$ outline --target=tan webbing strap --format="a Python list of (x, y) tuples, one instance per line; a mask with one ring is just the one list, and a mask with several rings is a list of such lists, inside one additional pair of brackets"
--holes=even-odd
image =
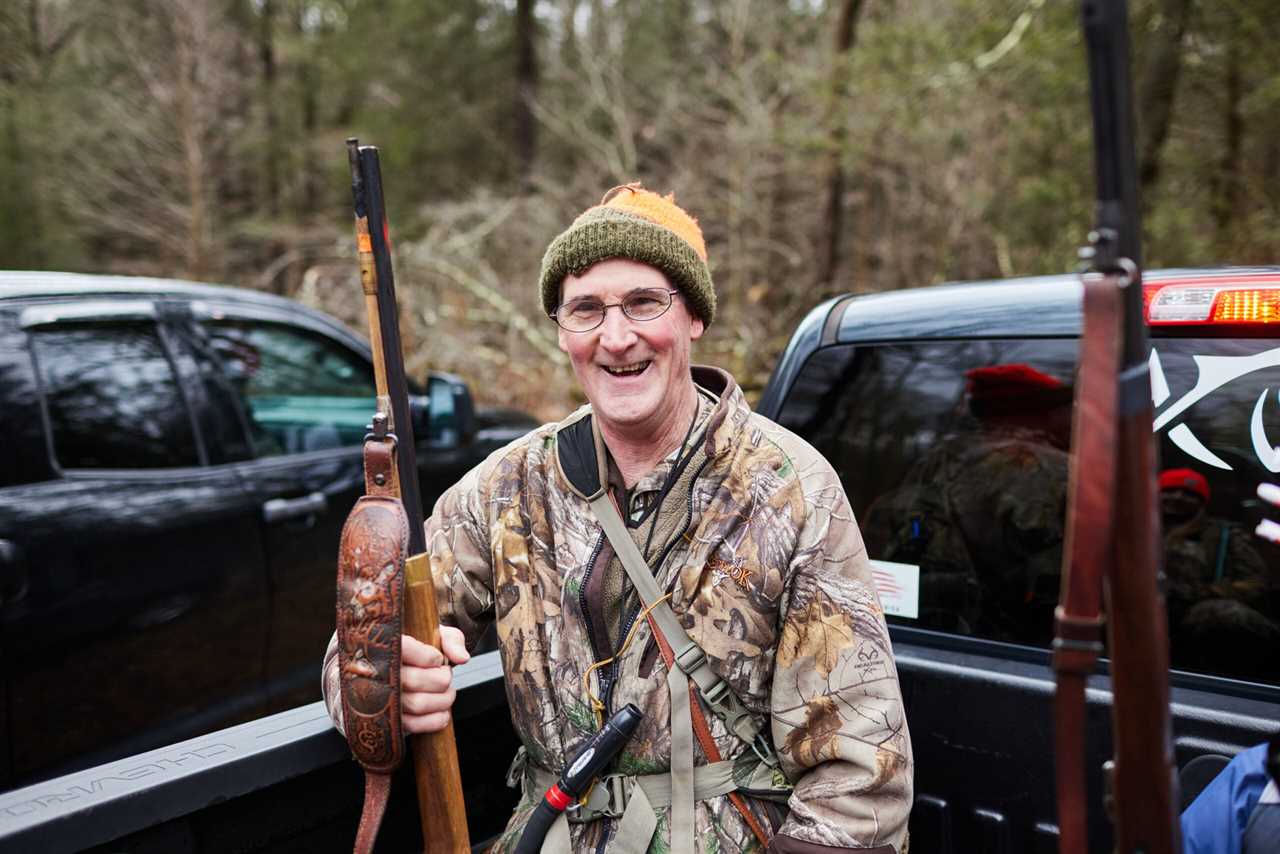
[[(590, 793), (577, 821), (581, 823), (593, 820), (599, 815), (608, 814), (616, 816), (619, 809), (629, 807), (638, 790), (643, 789), (648, 804), (655, 809), (671, 806), (672, 800), (670, 773), (656, 773), (645, 775), (607, 775), (599, 780)], [(701, 801), (732, 793), (739, 786), (734, 777), (734, 761), (720, 760), (709, 764), (695, 767), (693, 776), (695, 801)], [(556, 775), (529, 762), (520, 772), (525, 778), (522, 794), (543, 792), (558, 780)]]
[(675, 664), (695, 682), (702, 697), (732, 732), (749, 745), (754, 744), (761, 728), (760, 723), (741, 703), (728, 686), (710, 667), (702, 649), (690, 639), (669, 605), (661, 599), (663, 595), (646, 562), (631, 537), (610, 495), (607, 491), (589, 502), (643, 603), (651, 609), (650, 616), (673, 647)]
[[(646, 854), (657, 827), (657, 818), (654, 808), (642, 786), (637, 785), (632, 790), (628, 798), (627, 804), (614, 837), (609, 847), (609, 854)], [(691, 835), (689, 843), (691, 847), (693, 841)]]
[[(656, 809), (672, 806), (671, 774), (653, 774), (629, 777), (611, 775), (601, 779), (592, 790), (579, 823), (593, 820), (602, 815), (616, 816), (622, 810), (618, 828), (608, 848), (609, 854), (645, 854), (657, 827)], [(733, 777), (734, 762), (721, 761), (709, 765), (695, 767), (693, 775), (693, 796), (697, 802), (724, 795), (734, 796), (737, 785)], [(549, 831), (540, 850), (544, 854), (570, 854), (569, 820), (567, 812), (558, 818)], [(524, 794), (544, 791), (557, 781), (556, 775), (530, 763), (524, 766), (521, 773), (525, 776)], [(632, 785), (620, 785), (625, 780)]]
[(540, 849), (540, 854), (571, 854), (571, 842), (566, 814), (561, 813), (552, 824), (544, 838), (543, 843)]
[(1056, 610), (1052, 662), (1058, 678), (1054, 702), (1055, 732), (1055, 767), (1061, 852), (1085, 851), (1088, 843), (1085, 767), (1086, 683), (1102, 650), (1103, 622), (1100, 613), (1102, 582), (1107, 564), (1112, 558), (1118, 407), (1122, 296), (1117, 275), (1084, 277), (1084, 333), (1081, 340), (1081, 359), (1076, 388), (1068, 499), (1069, 503), (1060, 604)]
[(671, 811), (670, 850), (675, 854), (693, 854), (695, 838), (694, 813), (694, 757), (692, 723), (690, 705), (689, 677), (677, 668), (669, 668), (667, 682), (670, 694), (671, 770)]
[[(718, 765), (733, 764), (724, 762), (712, 736), (701, 708), (694, 699), (690, 697), (691, 715), (695, 733), (712, 768)], [(731, 802), (741, 815), (764, 849), (768, 848), (771, 834), (764, 829), (754, 815), (750, 811), (740, 793), (733, 791), (725, 792)], [(672, 666), (673, 652), (655, 623), (651, 623), (659, 648), (670, 671), (677, 670)]]

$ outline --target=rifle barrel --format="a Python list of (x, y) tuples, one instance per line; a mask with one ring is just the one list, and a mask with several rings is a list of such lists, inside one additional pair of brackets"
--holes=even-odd
[(1124, 365), (1131, 366), (1148, 358), (1145, 330), (1142, 320), (1141, 275), (1143, 264), (1137, 166), (1134, 142), (1127, 0), (1082, 0), (1082, 23), (1087, 46), (1092, 112), (1096, 191), (1096, 231), (1108, 230), (1114, 235), (1110, 248), (1098, 262), (1103, 271), (1114, 269), (1116, 259), (1127, 258), (1136, 268), (1131, 285), (1125, 292), (1125, 330), (1122, 357)]
[(359, 146), (359, 165), (367, 201), (368, 228), (371, 237), (376, 286), (378, 327), (382, 345), (381, 350), (391, 408), (393, 430), (398, 440), (397, 455), (402, 504), (410, 522), (409, 555), (425, 553), (426, 548), (423, 524), (424, 516), (418, 482), (415, 443), (400, 334), (389, 235), (380, 170), (378, 149), (373, 146)]

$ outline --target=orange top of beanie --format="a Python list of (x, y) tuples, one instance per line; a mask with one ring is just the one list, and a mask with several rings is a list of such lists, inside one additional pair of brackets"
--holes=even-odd
[(697, 220), (676, 204), (673, 193), (669, 193), (665, 196), (644, 189), (638, 181), (613, 188), (603, 196), (601, 206), (622, 210), (642, 217), (675, 233), (691, 246), (703, 261), (707, 261), (707, 252), (703, 236)]

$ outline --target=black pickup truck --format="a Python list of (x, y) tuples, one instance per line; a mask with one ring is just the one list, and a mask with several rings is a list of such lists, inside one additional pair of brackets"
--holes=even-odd
[[(1061, 557), (1070, 397), (1080, 333), (1080, 285), (1073, 276), (930, 287), (834, 299), (815, 308), (797, 329), (759, 403), (759, 411), (803, 435), (830, 459), (844, 480), (876, 567), (897, 659), (916, 758), (916, 798), (911, 821), (912, 850), (932, 854), (1056, 852), (1048, 637)], [(1150, 272), (1146, 290), (1156, 422), (1161, 447), (1172, 657), (1172, 712), (1184, 802), (1236, 752), (1280, 730), (1280, 659), (1274, 655), (1280, 614), (1280, 549), (1250, 535), (1262, 512), (1253, 495), (1257, 482), (1275, 477), (1280, 344), (1269, 322), (1280, 316), (1280, 269)], [(318, 703), (0, 796), (0, 851), (342, 851), (350, 849), (360, 805), (360, 777)], [(501, 786), (505, 762), (514, 749), (495, 652), (458, 669), (457, 729), (473, 840), (479, 846), (500, 830), (514, 797)], [(1091, 804), (1102, 803), (1102, 762), (1109, 754), (1110, 684), (1104, 659), (1088, 690)], [(402, 776), (379, 850), (412, 850), (419, 840), (409, 781)], [(1090, 850), (1108, 850), (1110, 830), (1100, 807), (1092, 812)]]
[[(32, 272), (0, 274), (0, 654), (5, 662), (0, 707), (0, 784), (7, 788), (157, 747), (318, 699), (316, 658), (332, 630), (335, 555), (341, 523), (363, 489), (361, 443), (373, 408), (374, 384), (368, 345), (329, 316), (286, 299), (252, 291), (163, 280)], [(424, 499), (428, 503), (485, 455), (536, 424), (518, 412), (476, 413), (467, 386), (454, 375), (432, 374), (412, 402)]]

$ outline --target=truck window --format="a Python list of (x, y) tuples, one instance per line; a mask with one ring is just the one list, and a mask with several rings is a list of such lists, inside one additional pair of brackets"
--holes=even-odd
[(199, 465), (190, 414), (179, 389), (172, 366), (153, 325), (146, 323), (80, 324), (35, 330), (30, 338), (50, 424), (55, 458), (63, 469), (148, 469)]
[(221, 369), (221, 360), (211, 346), (205, 328), (193, 321), (173, 323), (162, 330), (174, 356), (174, 363), (184, 384), (184, 389), (204, 445), (208, 464), (213, 465), (244, 461), (254, 458), (249, 438), (249, 428), (239, 395), (235, 387)]
[(280, 324), (251, 321), (230, 321), (210, 324), (210, 343), (221, 359), (223, 372), (240, 396), (257, 456), (272, 456), (360, 445), (375, 407), (375, 391), (371, 364), (342, 344), (324, 336)]
[[(988, 340), (831, 347), (812, 355), (783, 408), (780, 421), (813, 442), (839, 472), (861, 525), (871, 559), (899, 565), (886, 568), (888, 584), (915, 577), (914, 601), (896, 615), (887, 607), (889, 622), (1021, 644), (1048, 646), (1059, 586), (1065, 518), (1071, 400), (1077, 345), (1073, 340)], [(1280, 549), (1251, 536), (1261, 511), (1252, 493), (1260, 479), (1280, 480), (1280, 466), (1265, 425), (1280, 439), (1280, 350), (1267, 341), (1163, 339), (1154, 342), (1153, 385), (1161, 459), (1166, 571), (1173, 666), (1178, 669), (1280, 684), (1280, 665), (1270, 653), (1280, 641)]]
[(0, 420), (0, 488), (44, 481), (54, 475), (50, 468), (34, 372), (25, 334), (8, 327), (9, 318), (0, 312), (0, 412), (3, 416)]

